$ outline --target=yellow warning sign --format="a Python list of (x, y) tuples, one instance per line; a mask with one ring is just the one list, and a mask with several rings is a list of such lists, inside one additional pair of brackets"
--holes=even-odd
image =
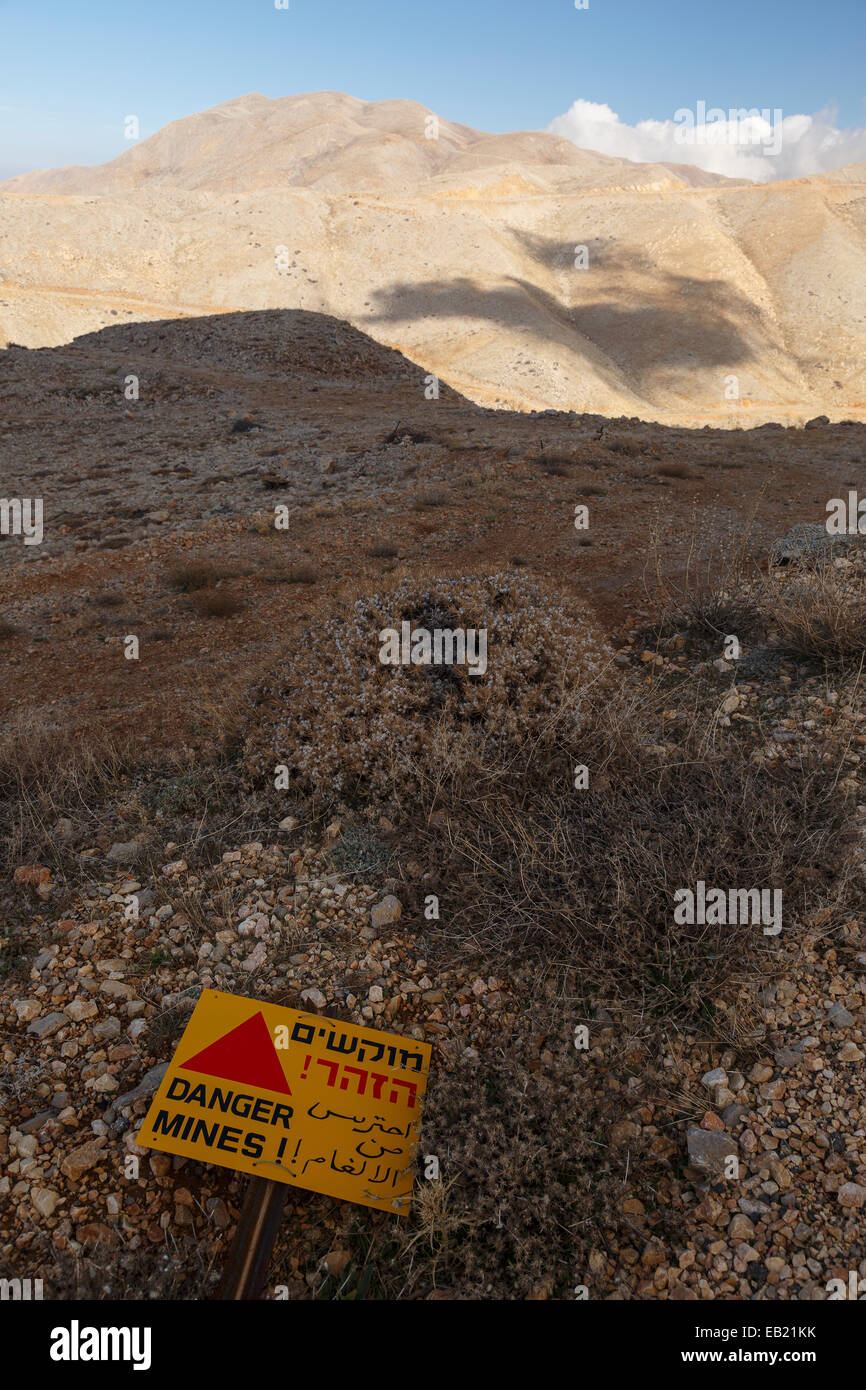
[(412, 1187), (414, 1158), (419, 1136), (421, 1104), (430, 1062), (430, 1044), (212, 990), (203, 991), (135, 1142), (143, 1146), (217, 1164), (369, 1206), (405, 1212)]

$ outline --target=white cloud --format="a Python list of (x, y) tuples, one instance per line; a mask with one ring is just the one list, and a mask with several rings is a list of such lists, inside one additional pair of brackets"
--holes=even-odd
[(668, 120), (645, 120), (629, 126), (607, 105), (578, 99), (566, 113), (553, 119), (547, 130), (569, 139), (578, 147), (641, 162), (670, 162), (695, 165), (713, 173), (762, 181), (795, 178), (834, 170), (848, 164), (866, 161), (866, 128), (841, 130), (835, 125), (836, 113), (828, 109), (814, 115), (784, 115), (780, 108), (755, 111), (714, 109), (699, 101), (691, 111), (680, 109)]

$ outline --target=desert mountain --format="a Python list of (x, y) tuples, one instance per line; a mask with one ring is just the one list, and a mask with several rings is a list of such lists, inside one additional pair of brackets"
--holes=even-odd
[(439, 118), (434, 129), (428, 123), (433, 114), (414, 101), (397, 100), (368, 103), (339, 92), (320, 92), (271, 100), (255, 92), (169, 125), (109, 163), (93, 168), (75, 167), (24, 174), (0, 185), (3, 191), (28, 193), (111, 194), (136, 191), (144, 184), (165, 189), (241, 193), (288, 187), (313, 189), (326, 194), (377, 193), (394, 195), (404, 191), (463, 190), (516, 174), (527, 192), (576, 192), (588, 187), (645, 187), (652, 183), (674, 186), (699, 182), (731, 182), (685, 165), (641, 164), (579, 149), (566, 139), (535, 131), (492, 136)]
[(52, 346), (114, 322), (252, 309), (300, 308), (343, 318), (482, 404), (601, 412), (688, 423), (752, 424), (771, 419), (866, 418), (866, 169), (855, 165), (828, 176), (764, 185), (732, 182), (683, 165), (639, 164), (578, 149), (565, 139), (540, 132), (491, 135), (440, 119), (413, 101), (367, 102), (327, 91), (272, 100), (255, 93), (173, 123), (104, 166), (29, 173), (0, 185), (0, 341)]

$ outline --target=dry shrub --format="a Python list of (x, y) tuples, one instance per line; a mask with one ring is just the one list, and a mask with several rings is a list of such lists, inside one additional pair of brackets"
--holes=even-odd
[(288, 567), (284, 572), (284, 582), (291, 584), (311, 585), (317, 583), (319, 577), (315, 568), (308, 564), (301, 564)]
[(26, 1049), (0, 1068), (0, 1095), (7, 1113), (26, 1106), (35, 1107), (39, 1104), (40, 1097), (37, 1089), (46, 1079), (49, 1074), (46, 1062), (34, 1052)]
[(751, 526), (745, 525), (735, 543), (707, 539), (696, 514), (692, 524), (692, 538), (683, 574), (672, 575), (666, 558), (664, 534), (658, 527), (652, 532), (651, 561), (652, 580), (647, 585), (652, 606), (659, 614), (658, 631), (664, 635), (682, 628), (708, 639), (720, 640), (729, 634), (743, 635), (761, 624), (760, 606), (753, 589), (760, 572), (751, 555)]
[(3, 826), (2, 859), (9, 868), (54, 848), (53, 827), (61, 816), (89, 815), (94, 800), (107, 791), (115, 790), (130, 750), (109, 732), (91, 728), (77, 736), (56, 730), (35, 719), (24, 719), (5, 731), (0, 742), (0, 822)]
[(581, 447), (575, 457), (574, 462), (595, 471), (604, 468), (610, 467), (612, 461), (609, 452), (603, 445), (591, 445)]
[(698, 476), (688, 464), (680, 462), (669, 462), (657, 465), (655, 472), (657, 476), (669, 478), (682, 479), (692, 479)]
[(201, 1238), (194, 1227), (176, 1228), (158, 1245), (143, 1245), (135, 1251), (133, 1259), (123, 1248), (126, 1242), (115, 1218), (107, 1223), (111, 1236), (83, 1248), (76, 1244), (62, 1249), (43, 1232), (28, 1246), (25, 1262), (19, 1262), (15, 1269), (0, 1263), (0, 1276), (43, 1277), (46, 1299), (92, 1303), (147, 1298), (178, 1302), (184, 1300), (203, 1300), (214, 1297), (220, 1272), (214, 1266), (213, 1241)]
[(533, 461), (539, 467), (549, 476), (568, 476), (570, 471), (574, 466), (575, 460), (571, 455), (556, 451), (544, 451), (535, 457)]
[(635, 439), (625, 436), (614, 436), (605, 436), (604, 443), (608, 450), (616, 454), (629, 457), (637, 456), (645, 452), (647, 447), (645, 440)]
[(662, 611), (658, 631), (662, 636), (680, 628), (719, 641), (728, 634), (766, 636), (768, 642), (783, 651), (838, 667), (860, 666), (866, 650), (866, 552), (838, 558), (830, 547), (783, 567), (775, 566), (763, 575), (750, 555), (750, 530), (745, 527), (736, 543), (699, 542), (696, 527), (684, 574), (678, 578), (665, 571), (662, 540), (657, 532), (654, 538), (654, 603)]
[(168, 572), (169, 586), (177, 592), (186, 593), (207, 588), (214, 584), (219, 577), (213, 565), (202, 562), (196, 562), (171, 566)]
[[(832, 882), (847, 804), (836, 783), (843, 774), (843, 746), (828, 761), (768, 767), (756, 764), (735, 737), (711, 737), (700, 714), (678, 730), (675, 756), (659, 744), (662, 707), (658, 697), (623, 689), (579, 702), (577, 726), (566, 709), (531, 726), (521, 745), (505, 749), (490, 739), (475, 741), (466, 733), (436, 740), (418, 771), (425, 813), (411, 828), (413, 851), (433, 870), (429, 891), (438, 893), (444, 934), (456, 950), (507, 965), (520, 958), (546, 961), (574, 972), (574, 989), (587, 1001), (625, 1002), (668, 1018), (707, 1019), (717, 996), (735, 973), (772, 951), (773, 937), (764, 937), (760, 924), (679, 925), (674, 921), (675, 893), (703, 879), (708, 886), (783, 889), (784, 922), (789, 930)], [(589, 788), (576, 791), (572, 780), (577, 763), (591, 768)]]
[(365, 882), (383, 876), (392, 857), (392, 849), (373, 828), (364, 824), (350, 827), (342, 833), (328, 855), (329, 864), (331, 868), (344, 875), (359, 878)]
[[(417, 785), (419, 757), (431, 751), (435, 734), (455, 737), (463, 729), (475, 740), (489, 739), (504, 750), (520, 748), (537, 724), (571, 701), (570, 692), (598, 679), (610, 654), (582, 606), (544, 590), (525, 575), (507, 574), (426, 582), (403, 580), (395, 589), (363, 597), (323, 625), (305, 633), (287, 667), (263, 683), (255, 696), (256, 712), (246, 750), (247, 762), (270, 783), (275, 764), (287, 764), (298, 790), (323, 804), (347, 792), (391, 796)], [(461, 665), (390, 666), (380, 663), (380, 631), (390, 627), (400, 632), (402, 621), (427, 629), (487, 629), (487, 668), (484, 676), (473, 676)]]
[(317, 582), (317, 574), (311, 565), (286, 564), (281, 562), (267, 567), (260, 571), (258, 576), (264, 583), (273, 585), (290, 584), (311, 584)]
[[(511, 1034), (504, 1047), (490, 1047), (479, 1061), (432, 1072), (423, 1108), (423, 1152), (440, 1156), (442, 1182), (418, 1184), (410, 1220), (397, 1227), (400, 1255), (382, 1275), (389, 1295), (424, 1299), (433, 1289), (460, 1299), (525, 1299), (543, 1293), (572, 1300), (574, 1285), (586, 1281), (592, 1297), (605, 1297), (611, 1290), (588, 1274), (589, 1253), (605, 1245), (622, 1220), (617, 1209), (626, 1190), (621, 1181), (626, 1157), (609, 1149), (610, 1125), (621, 1116), (623, 1101), (613, 1092), (588, 1082), (568, 1053), (572, 1029), (570, 1011), (536, 999), (525, 1004), (531, 1027)], [(532, 1034), (548, 1039), (556, 1060), (542, 1071), (531, 1043)], [(646, 1141), (632, 1143), (631, 1163), (635, 1166)]]
[(421, 493), (414, 499), (413, 507), (418, 510), (437, 508), (447, 506), (451, 498), (447, 492), (440, 490), (428, 490)]
[(465, 432), (458, 430), (440, 430), (432, 441), (450, 452), (460, 453), (465, 452), (476, 452), (480, 449), (478, 442), (466, 436)]
[(150, 1021), (147, 1033), (147, 1051), (153, 1057), (159, 1060), (165, 1060), (172, 1055), (189, 1021), (191, 1009), (180, 1006), (169, 1008), (164, 1008), (157, 1012)]
[(219, 590), (201, 592), (196, 596), (195, 605), (196, 610), (201, 616), (225, 618), (235, 616), (242, 609), (242, 602), (230, 592)]
[(822, 660), (833, 666), (861, 665), (866, 653), (866, 568), (828, 565), (822, 565), (805, 575), (769, 575), (760, 587), (759, 600), (767, 625), (773, 629), (775, 641), (801, 656)]
[(383, 446), (409, 441), (414, 444), (432, 442), (433, 438), (430, 434), (422, 429), (406, 425), (399, 421), (384, 438), (382, 442)]

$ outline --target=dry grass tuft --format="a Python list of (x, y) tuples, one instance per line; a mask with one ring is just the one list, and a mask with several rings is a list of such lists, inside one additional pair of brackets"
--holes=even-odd
[(186, 593), (208, 588), (216, 582), (219, 577), (214, 565), (202, 562), (173, 565), (168, 572), (168, 579), (170, 587), (177, 592)]
[(413, 507), (417, 510), (423, 510), (443, 507), (448, 505), (451, 499), (447, 492), (440, 490), (428, 490), (419, 494), (413, 501)]
[(313, 565), (302, 563), (280, 563), (269, 566), (261, 572), (260, 577), (267, 584), (295, 584), (310, 585), (318, 582), (319, 576)]
[(683, 479), (693, 479), (698, 476), (690, 466), (683, 462), (668, 462), (658, 464), (655, 470), (657, 476), (666, 478)]
[(696, 514), (692, 526), (692, 538), (683, 575), (672, 576), (667, 567), (663, 534), (656, 528), (652, 536), (652, 583), (647, 585), (652, 606), (659, 611), (659, 631), (664, 634), (683, 628), (707, 638), (720, 640), (729, 634), (743, 635), (760, 623), (760, 608), (752, 588), (760, 573), (750, 553), (751, 539), (750, 528), (746, 525), (735, 543), (704, 543), (700, 538), (702, 534)]
[[(667, 1019), (708, 1020), (723, 986), (773, 945), (756, 924), (680, 925), (674, 921), (675, 891), (697, 884), (784, 889), (784, 920), (789, 930), (832, 884), (837, 862), (837, 841), (849, 808), (839, 787), (845, 747), (832, 759), (772, 768), (756, 765), (734, 738), (722, 743), (712, 718), (696, 711), (678, 726), (676, 749), (664, 746), (663, 699), (622, 689), (580, 701), (576, 726), (567, 710), (536, 726), (522, 748), (504, 750), (490, 741), (443, 733), (418, 771), (424, 812), (413, 823), (409, 837), (419, 858), (430, 866), (448, 941), (460, 952), (510, 964), (517, 959), (541, 960), (574, 972), (577, 988), (594, 998), (625, 1002)], [(575, 790), (572, 770), (582, 762), (591, 768), (589, 789)]]
[(311, 585), (318, 582), (319, 576), (315, 568), (307, 563), (293, 566), (289, 566), (285, 571), (285, 582), (291, 584)]
[(866, 571), (851, 573), (844, 568), (821, 566), (807, 576), (768, 575), (759, 589), (759, 602), (777, 641), (786, 648), (800, 656), (821, 660), (833, 666), (862, 665), (866, 651)]
[(665, 571), (662, 537), (656, 532), (653, 550), (654, 588), (652, 600), (661, 610), (660, 635), (683, 629), (720, 642), (725, 635), (760, 636), (782, 652), (841, 668), (860, 667), (866, 651), (866, 556), (862, 553), (773, 568), (763, 574), (751, 554), (750, 530), (746, 526), (735, 543), (700, 546), (697, 539), (692, 543), (683, 576), (673, 577)]
[(544, 451), (533, 458), (533, 462), (549, 476), (568, 476), (576, 461), (571, 455), (555, 451)]
[(646, 452), (647, 447), (646, 442), (626, 436), (605, 436), (604, 443), (607, 449), (616, 454), (629, 457), (638, 456)]
[(238, 614), (243, 606), (241, 600), (230, 592), (221, 590), (206, 591), (197, 594), (195, 601), (195, 609), (201, 616), (225, 618), (232, 617)]
[(129, 757), (129, 748), (107, 732), (90, 729), (78, 735), (62, 733), (35, 719), (24, 719), (4, 732), (0, 744), (0, 821), (6, 830), (2, 842), (2, 860), (10, 868), (46, 852), (55, 853), (54, 825), (61, 816), (89, 815), (95, 799), (115, 789)]

